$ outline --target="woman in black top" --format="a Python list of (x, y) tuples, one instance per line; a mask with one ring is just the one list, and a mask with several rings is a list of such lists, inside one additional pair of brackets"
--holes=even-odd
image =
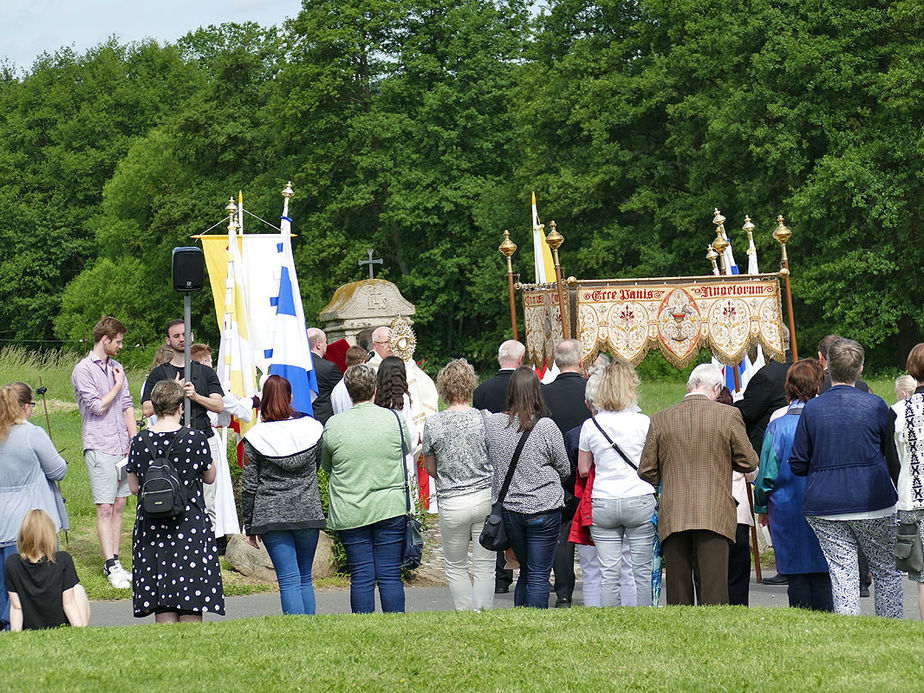
[(26, 514), (18, 536), (17, 545), (18, 554), (10, 555), (6, 561), (5, 581), (11, 604), (10, 625), (12, 631), (53, 628), (66, 625), (85, 626), (89, 624), (90, 608), (86, 593), (78, 578), (71, 556), (66, 551), (56, 551), (57, 535), (53, 521), (43, 509), (33, 509)]

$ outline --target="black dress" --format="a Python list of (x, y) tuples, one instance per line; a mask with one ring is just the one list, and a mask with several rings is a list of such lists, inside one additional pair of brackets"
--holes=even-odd
[[(182, 518), (148, 519), (139, 503), (137, 510), (133, 538), (132, 570), (133, 578), (133, 609), (135, 617), (145, 617), (152, 613), (176, 611), (198, 613), (208, 611), (224, 615), (224, 600), (222, 580), (213, 526), (206, 512), (202, 488), (202, 473), (212, 463), (206, 435), (198, 431), (187, 429), (182, 441), (173, 447), (171, 459), (191, 499)], [(145, 473), (154, 457), (164, 456), (177, 433), (146, 430), (136, 435), (131, 445), (127, 470), (138, 475), (139, 482), (143, 484)]]

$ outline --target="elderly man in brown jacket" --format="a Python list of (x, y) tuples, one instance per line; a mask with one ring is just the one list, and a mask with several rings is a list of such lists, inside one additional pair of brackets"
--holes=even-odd
[(667, 604), (693, 605), (694, 601), (693, 568), (698, 563), (703, 604), (728, 604), (728, 552), (736, 532), (736, 505), (731, 492), (732, 470), (747, 473), (756, 470), (758, 459), (749, 441), (741, 414), (737, 409), (714, 401), (723, 386), (722, 372), (712, 364), (702, 364), (693, 370), (687, 384), (688, 393), (682, 402), (653, 415), (637, 475), (657, 488), (662, 483), (658, 529), (663, 548)]

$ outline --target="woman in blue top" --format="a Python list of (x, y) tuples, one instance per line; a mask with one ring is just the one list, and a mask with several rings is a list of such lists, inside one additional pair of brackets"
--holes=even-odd
[(30, 388), (22, 383), (14, 383), (0, 388), (0, 630), (7, 628), (10, 621), (10, 605), (7, 591), (3, 589), (5, 561), (11, 556), (17, 554), (16, 541), (23, 519), (30, 510), (37, 508), (45, 510), (53, 520), (56, 531), (61, 528), (61, 520), (54, 493), (48, 481), (64, 479), (68, 466), (44, 430), (28, 422), (35, 406)]
[(903, 612), (901, 574), (895, 569), (896, 517), (897, 492), (891, 474), (893, 463), (897, 478), (898, 461), (893, 438), (892, 413), (882, 398), (853, 387), (863, 367), (864, 351), (858, 343), (849, 339), (839, 339), (828, 349), (828, 366), (833, 388), (805, 404), (799, 419), (790, 456), (790, 467), (795, 475), (807, 477), (802, 509), (817, 538), (830, 568), (834, 613), (860, 615), (858, 549), (867, 556), (873, 577), (876, 615), (901, 619)]
[(785, 382), (785, 392), (790, 403), (784, 414), (770, 422), (763, 439), (758, 476), (755, 483), (754, 501), (761, 525), (769, 527), (779, 572), (788, 578), (789, 606), (822, 611), (833, 611), (830, 577), (827, 564), (816, 536), (806, 521), (802, 510), (806, 479), (793, 474), (789, 464), (789, 460), (796, 429), (804, 404), (816, 397), (824, 379), (824, 372), (820, 362), (813, 358), (799, 361), (789, 368)]

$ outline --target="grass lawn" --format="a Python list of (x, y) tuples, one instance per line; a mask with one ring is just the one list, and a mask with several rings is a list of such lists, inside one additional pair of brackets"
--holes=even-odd
[(217, 623), (94, 629), (62, 629), (0, 636), (0, 676), (4, 689), (25, 691), (174, 690), (233, 691), (336, 690), (483, 691), (635, 690), (904, 691), (920, 689), (924, 627), (921, 623), (862, 617), (845, 617), (785, 609), (706, 608), (676, 607), (649, 609), (504, 610), (486, 613), (427, 613), (399, 615), (291, 617), (277, 616)]

